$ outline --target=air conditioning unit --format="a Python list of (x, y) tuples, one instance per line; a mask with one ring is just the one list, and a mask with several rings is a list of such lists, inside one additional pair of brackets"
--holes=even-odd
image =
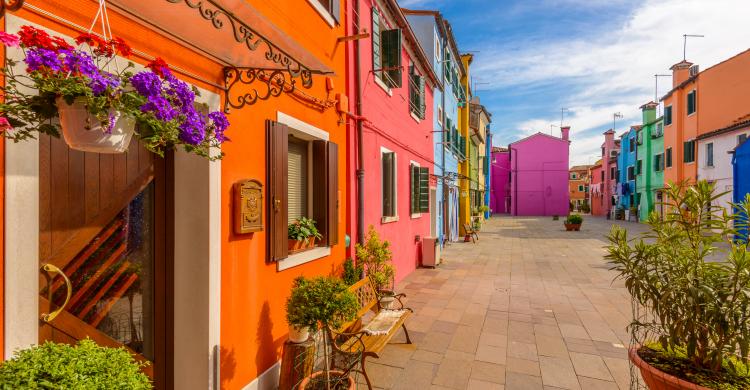
[(692, 65), (689, 69), (689, 76), (692, 77), (697, 76), (700, 71), (699, 69), (699, 65)]
[(619, 155), (619, 151), (615, 150), (610, 150), (610, 154), (609, 157), (611, 158), (615, 158)]
[(429, 267), (433, 268), (440, 263), (441, 253), (441, 249), (440, 244), (438, 238), (428, 237), (422, 238), (422, 244), (421, 248), (422, 252), (422, 267)]

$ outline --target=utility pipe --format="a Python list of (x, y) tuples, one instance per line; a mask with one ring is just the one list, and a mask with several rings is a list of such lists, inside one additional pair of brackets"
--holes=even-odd
[[(364, 244), (364, 176), (365, 175), (363, 154), (363, 131), (362, 108), (361, 66), (360, 49), (359, 40), (354, 40), (354, 77), (357, 103), (355, 107), (357, 134), (357, 162), (358, 168), (356, 172), (357, 178), (357, 243)], [(354, 27), (359, 34), (360, 29), (360, 0), (354, 0)]]

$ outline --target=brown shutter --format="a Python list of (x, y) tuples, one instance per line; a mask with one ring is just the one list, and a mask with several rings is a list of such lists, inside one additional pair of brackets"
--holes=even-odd
[(266, 182), (267, 194), (266, 211), (268, 227), (266, 233), (267, 261), (278, 261), (288, 257), (287, 230), (288, 223), (287, 218), (287, 209), (288, 205), (287, 192), (288, 169), (287, 165), (288, 143), (288, 129), (286, 125), (269, 120), (266, 120), (266, 149), (267, 173)]
[(338, 243), (338, 151), (336, 143), (323, 141), (313, 141), (313, 218), (316, 222), (316, 225), (323, 237), (321, 241), (322, 245), (327, 246), (331, 246)]

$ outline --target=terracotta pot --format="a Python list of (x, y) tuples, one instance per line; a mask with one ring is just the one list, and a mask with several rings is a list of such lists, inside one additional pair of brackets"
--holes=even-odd
[(293, 343), (301, 343), (306, 341), (309, 337), (309, 327), (300, 327), (289, 325), (289, 340)]
[[(314, 378), (325, 375), (325, 371), (317, 371), (312, 374), (304, 379), (300, 384), (299, 389), (301, 390), (305, 390)], [(347, 375), (345, 379), (349, 382), (348, 390), (356, 390), (356, 384), (353, 378)], [(328, 372), (332, 376), (343, 376), (344, 372), (337, 370), (332, 370)]]
[(310, 249), (315, 247), (315, 238), (311, 238), (306, 241), (300, 241), (292, 239), (288, 239), (288, 249), (289, 253), (294, 253)]
[(564, 225), (566, 229), (566, 231), (580, 231), (581, 224), (574, 224), (564, 223)]
[(67, 104), (64, 99), (58, 98), (56, 102), (60, 119), (63, 137), (68, 145), (72, 149), (89, 152), (113, 154), (126, 152), (135, 129), (135, 119), (115, 111), (110, 112), (114, 119), (114, 126), (108, 133), (94, 115), (90, 114), (81, 100), (77, 100), (71, 105)]
[(709, 390), (711, 389), (681, 379), (666, 373), (650, 365), (639, 356), (637, 351), (640, 347), (631, 347), (629, 350), (629, 357), (631, 361), (640, 371), (642, 377), (647, 386), (651, 390)]

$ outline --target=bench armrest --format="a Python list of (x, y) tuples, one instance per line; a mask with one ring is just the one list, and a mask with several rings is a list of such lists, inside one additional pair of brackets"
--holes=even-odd
[[(346, 354), (351, 354), (360, 353), (365, 350), (365, 345), (361, 338), (368, 334), (364, 331), (350, 332), (338, 332), (330, 328), (329, 331), (331, 343), (331, 347), (336, 351)], [(340, 345), (335, 341), (340, 338), (345, 338), (347, 344), (351, 343), (349, 350), (343, 350)], [(360, 350), (355, 352), (351, 351), (353, 345), (359, 344)], [(349, 341), (355, 339), (353, 342)]]
[(405, 293), (401, 293), (394, 295), (394, 297), (399, 304), (399, 308), (382, 308), (381, 306), (381, 310), (408, 310), (412, 312), (413, 312), (413, 309), (406, 307), (405, 306), (402, 300), (402, 298), (403, 298), (407, 297)]

